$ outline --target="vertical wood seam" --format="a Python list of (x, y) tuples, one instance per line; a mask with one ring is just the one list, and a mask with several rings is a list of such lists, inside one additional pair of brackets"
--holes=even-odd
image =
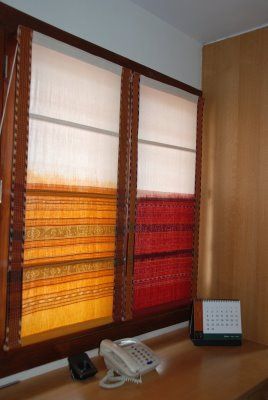
[(196, 147), (196, 155), (195, 188), (195, 217), (193, 247), (193, 260), (192, 283), (192, 298), (196, 298), (197, 294), (198, 265), (199, 245), (199, 236), (200, 214), (201, 188), (201, 183), (202, 161), (202, 135), (203, 117), (204, 99), (201, 97), (198, 98), (197, 113), (197, 124)]

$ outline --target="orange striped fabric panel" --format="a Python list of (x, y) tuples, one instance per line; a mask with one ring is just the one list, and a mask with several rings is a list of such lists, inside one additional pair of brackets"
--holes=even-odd
[(61, 187), (53, 185), (28, 185), (26, 208), (24, 259), (23, 284), (22, 327), (22, 338), (42, 332), (88, 321), (97, 320), (112, 316), (114, 277), (115, 228), (116, 220), (116, 193), (115, 189)]

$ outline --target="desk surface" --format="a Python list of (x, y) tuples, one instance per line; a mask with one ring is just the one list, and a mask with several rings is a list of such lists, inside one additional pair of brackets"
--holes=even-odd
[(98, 357), (93, 360), (99, 371), (96, 377), (83, 382), (76, 382), (72, 381), (67, 367), (59, 369), (0, 390), (0, 400), (84, 400), (88, 399), (103, 400), (161, 399), (166, 400), (227, 400), (236, 399), (264, 381), (268, 378), (268, 347), (245, 341), (241, 347), (195, 347), (188, 338), (187, 330), (183, 329), (151, 339), (145, 342), (161, 357), (162, 361), (157, 370), (143, 376), (143, 383), (139, 385), (126, 383), (123, 387), (111, 390), (101, 389), (98, 385), (98, 380), (105, 375), (105, 367), (102, 359)]

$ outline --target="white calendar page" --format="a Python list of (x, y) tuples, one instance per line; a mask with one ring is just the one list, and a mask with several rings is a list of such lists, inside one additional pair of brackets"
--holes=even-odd
[(205, 335), (206, 333), (213, 334), (242, 334), (241, 317), (241, 312), (240, 301), (235, 301), (213, 300), (215, 301), (203, 300), (203, 331)]

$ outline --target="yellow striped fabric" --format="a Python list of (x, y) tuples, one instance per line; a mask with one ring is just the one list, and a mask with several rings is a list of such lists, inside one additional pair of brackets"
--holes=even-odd
[(45, 185), (29, 184), (27, 189), (25, 234), (23, 285), (22, 328), (22, 339), (29, 336), (54, 329), (95, 320), (97, 325), (99, 319), (112, 316), (114, 277), (115, 228), (116, 220), (116, 189), (81, 187), (76, 188), (52, 185)]

